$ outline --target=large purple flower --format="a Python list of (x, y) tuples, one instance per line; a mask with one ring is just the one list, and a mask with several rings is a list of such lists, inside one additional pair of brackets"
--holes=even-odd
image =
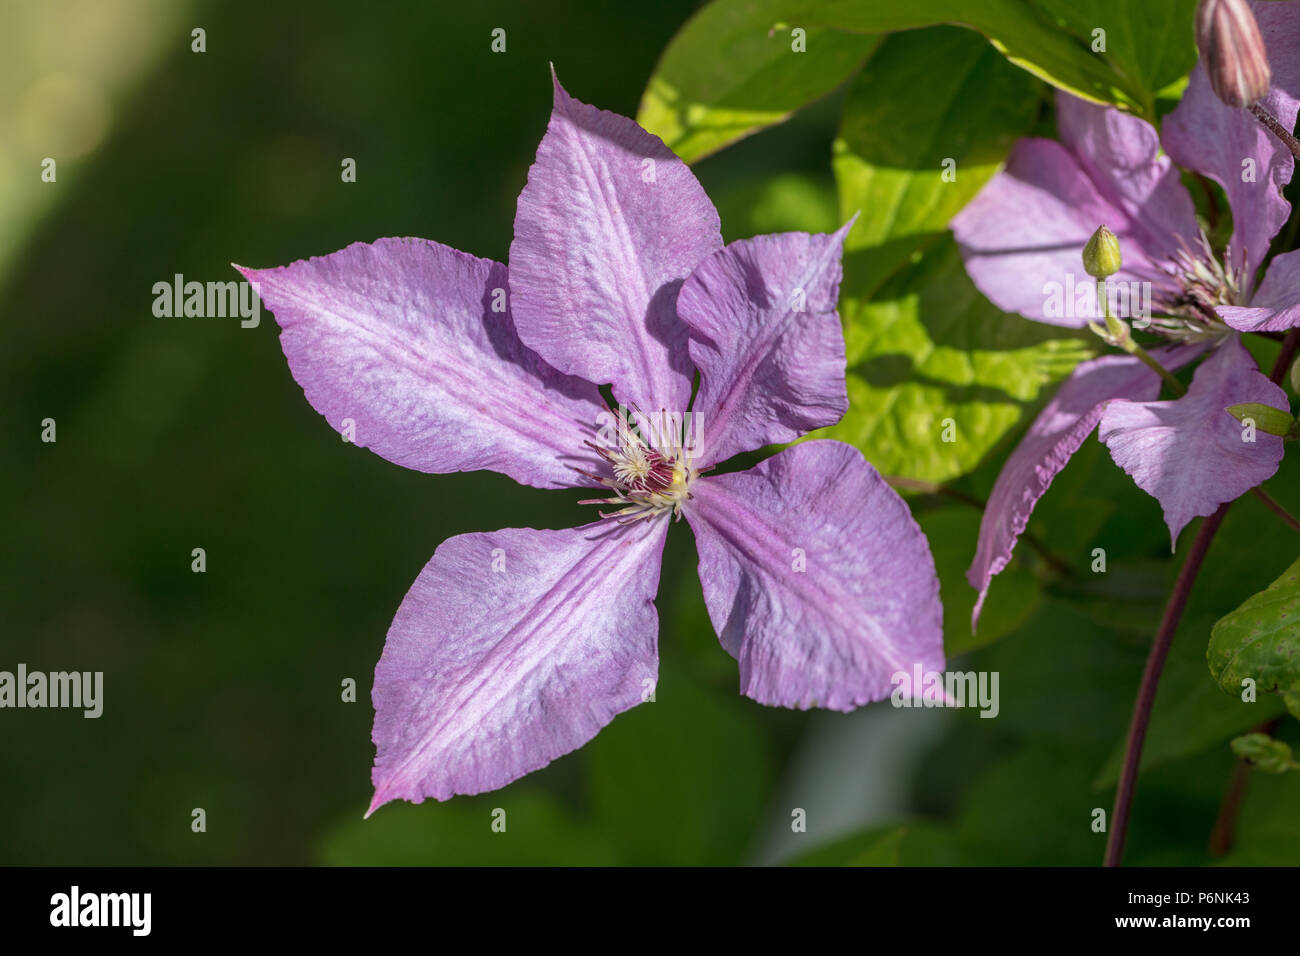
[[(495, 789), (584, 744), (616, 715), (649, 698), (657, 677), (656, 589), (669, 518), (685, 516), (695, 533), (704, 599), (722, 644), (740, 663), (741, 692), (764, 704), (846, 710), (889, 695), (894, 672), (943, 668), (938, 583), (928, 545), (906, 506), (854, 448), (834, 441), (811, 441), (788, 448), (743, 472), (704, 474), (727, 459), (835, 422), (847, 409), (844, 342), (836, 310), (843, 235), (780, 234), (722, 245), (717, 213), (690, 170), (662, 142), (627, 119), (571, 99), (556, 81), (553, 113), (518, 204), (509, 268), (422, 239), (384, 239), (272, 270), (242, 270), (274, 312), (291, 370), (312, 404), (337, 429), (397, 464), (432, 473), (493, 469), (536, 488), (602, 488), (602, 520), (570, 530), (513, 529), (457, 536), (440, 545), (397, 611), (374, 679), (375, 808), (396, 797), (417, 802)], [(608, 384), (627, 413), (610, 411), (594, 383)]]
[[(1160, 378), (1132, 355), (1109, 355), (1080, 365), (1037, 419), (1000, 473), (982, 521), (977, 551), (967, 579), (979, 592), (972, 623), (977, 619), (993, 576), (1005, 567), (1038, 499), (1095, 427), (1117, 463), (1161, 503), (1173, 542), (1192, 517), (1206, 515), (1273, 475), (1282, 456), (1282, 440), (1260, 432), (1251, 443), (1225, 406), (1250, 401), (1287, 409), (1286, 394), (1261, 374), (1239, 339), (1239, 331), (1282, 330), (1300, 324), (1300, 250), (1276, 256), (1258, 288), (1254, 277), (1291, 209), (1281, 191), (1293, 176), (1293, 155), (1245, 110), (1229, 108), (1217, 99), (1201, 66), (1195, 68), (1181, 103), (1164, 121), (1162, 138), (1147, 121), (1062, 94), (1057, 96), (1059, 141), (1028, 139), (1016, 144), (1004, 168), (951, 224), (973, 282), (996, 305), (1034, 320), (1079, 328), (1096, 316), (1093, 280), (1084, 273), (1079, 253), (1098, 225), (1107, 224), (1123, 243), (1124, 266), (1111, 280), (1119, 313), (1141, 316), (1144, 297), (1156, 315), (1149, 328), (1167, 343), (1152, 355), (1172, 371), (1208, 354), (1184, 397), (1159, 402)], [(1300, 104), (1300, 3), (1254, 3), (1273, 69), (1273, 89), (1260, 105), (1293, 129)], [(1174, 162), (1221, 184), (1233, 214), (1233, 235), (1221, 256), (1213, 253)]]

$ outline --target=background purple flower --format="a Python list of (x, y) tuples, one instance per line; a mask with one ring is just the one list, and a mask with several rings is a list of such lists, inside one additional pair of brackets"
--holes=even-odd
[[(1300, 265), (1295, 253), (1279, 255), (1256, 290), (1255, 275), (1291, 207), (1280, 192), (1293, 173), (1293, 155), (1247, 112), (1226, 107), (1213, 93), (1199, 65), (1180, 104), (1165, 120), (1163, 138), (1146, 120), (1057, 93), (1058, 142), (1034, 138), (1017, 143), (1002, 170), (951, 223), (969, 272), (977, 287), (1001, 309), (1052, 324), (1081, 328), (1097, 314), (1052, 309), (1051, 288), (1092, 290), (1079, 253), (1096, 227), (1107, 224), (1120, 238), (1125, 263), (1112, 284), (1147, 283), (1156, 315), (1149, 329), (1171, 344), (1156, 355), (1171, 372), (1213, 350), (1185, 397), (1157, 402), (1161, 381), (1134, 357), (1111, 356), (1081, 365), (1039, 416), (1000, 474), (982, 521), (977, 551), (967, 577), (979, 593), (973, 617), (976, 621), (992, 578), (1005, 566), (1037, 500), (1096, 425), (1116, 462), (1162, 504), (1173, 542), (1192, 517), (1207, 515), (1273, 475), (1281, 458), (1282, 442), (1265, 434), (1243, 443), (1241, 426), (1223, 408), (1251, 400), (1286, 410), (1286, 394), (1261, 375), (1234, 330), (1282, 330), (1300, 322)], [(1291, 129), (1300, 106), (1300, 9), (1295, 4), (1253, 4), (1274, 68), (1274, 87), (1262, 104)], [(1233, 234), (1221, 257), (1215, 254), (1202, 231), (1174, 160), (1222, 185), (1233, 213)], [(1134, 315), (1133, 302), (1117, 297), (1120, 315)]]

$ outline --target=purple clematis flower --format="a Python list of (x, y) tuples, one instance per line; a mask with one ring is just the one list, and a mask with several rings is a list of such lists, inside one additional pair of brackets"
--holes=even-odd
[[(1300, 251), (1277, 255), (1258, 287), (1254, 277), (1291, 210), (1281, 191), (1293, 176), (1293, 155), (1246, 111), (1227, 107), (1214, 95), (1202, 66), (1196, 66), (1180, 105), (1163, 121), (1163, 137), (1145, 120), (1058, 93), (1058, 141), (1026, 138), (1014, 147), (1005, 167), (951, 223), (970, 277), (986, 296), (1001, 308), (1050, 324), (1082, 328), (1097, 313), (1093, 281), (1083, 271), (1079, 253), (1096, 227), (1106, 223), (1123, 242), (1124, 265), (1110, 281), (1122, 294), (1112, 304), (1121, 316), (1140, 315), (1144, 296), (1157, 314), (1149, 328), (1168, 343), (1151, 354), (1172, 372), (1207, 354), (1184, 397), (1159, 402), (1160, 377), (1130, 355), (1109, 355), (1081, 364), (1040, 414), (1000, 474), (987, 506), (968, 580), (979, 593), (971, 625), (976, 622), (993, 577), (1005, 567), (1037, 501), (1095, 427), (1118, 465), (1161, 504), (1173, 543), (1191, 518), (1209, 514), (1274, 474), (1282, 457), (1282, 439), (1261, 433), (1245, 443), (1241, 426), (1224, 408), (1235, 403), (1256, 402), (1287, 410), (1286, 394), (1264, 376), (1239, 340), (1239, 331), (1283, 330), (1300, 324)], [(1300, 3), (1253, 3), (1273, 68), (1273, 87), (1261, 105), (1292, 129), (1300, 106)], [(1214, 255), (1174, 162), (1221, 184), (1231, 207), (1234, 232), (1221, 257)]]
[[(570, 530), (513, 529), (456, 536), (439, 545), (397, 611), (374, 679), (374, 809), (392, 799), (421, 800), (493, 790), (583, 745), (616, 715), (647, 699), (657, 679), (657, 589), (669, 519), (684, 516), (695, 533), (704, 599), (721, 643), (739, 662), (741, 692), (764, 704), (846, 710), (889, 695), (894, 672), (943, 668), (938, 580), (927, 543), (905, 504), (853, 447), (830, 440), (797, 444), (742, 472), (705, 474), (735, 454), (790, 440), (838, 420), (847, 408), (844, 341), (836, 310), (844, 233), (767, 235), (722, 246), (717, 213), (691, 171), (660, 141), (630, 120), (571, 99), (556, 80), (553, 113), (518, 204), (508, 268), (423, 239), (383, 239), (280, 268), (242, 271), (276, 315), (288, 364), (312, 405), (337, 429), (397, 464), (432, 473), (492, 469), (533, 487), (603, 489), (601, 520)], [(645, 423), (662, 410), (673, 424), (670, 440), (655, 440)], [(595, 383), (609, 384), (621, 410), (611, 413)], [(692, 428), (676, 430), (677, 416), (689, 408)]]

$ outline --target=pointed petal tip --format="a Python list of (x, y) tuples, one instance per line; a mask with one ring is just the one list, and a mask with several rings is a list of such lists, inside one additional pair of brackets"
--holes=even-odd
[(553, 61), (548, 61), (548, 66), (550, 71), (553, 87), (553, 105), (556, 108), (572, 99), (567, 92), (560, 81)]
[(973, 637), (977, 632), (977, 625), (988, 590), (987, 586), (978, 590), (977, 598), (971, 613), (971, 633)]

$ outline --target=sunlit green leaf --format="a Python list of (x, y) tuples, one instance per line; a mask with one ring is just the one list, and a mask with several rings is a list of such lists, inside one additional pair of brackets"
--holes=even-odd
[[(853, 288), (858, 295), (870, 295), (917, 250), (937, 241), (953, 216), (989, 181), (1014, 143), (1031, 126), (1040, 104), (1033, 79), (1009, 64), (979, 35), (953, 26), (899, 33), (884, 40), (849, 89), (832, 162), (840, 193), (841, 219), (861, 213), (845, 244), (848, 251), (870, 250), (870, 255), (854, 255)], [(934, 62), (943, 62), (944, 70), (936, 71)]]
[(999, 311), (979, 294), (967, 276), (955, 243), (945, 237), (888, 283), (873, 300), (861, 299), (856, 292), (856, 277), (864, 272), (860, 257), (870, 257), (871, 251), (847, 254), (840, 309), (845, 326), (850, 410), (842, 422), (817, 434), (855, 444), (882, 473), (941, 482), (974, 468), (1004, 435), (1038, 407), (1053, 386), (1093, 353), (1091, 341)]
[(681, 157), (690, 163), (762, 128), (780, 122), (796, 110), (836, 88), (855, 71), (880, 38), (826, 28), (805, 29), (801, 45), (788, 26), (779, 26), (792, 5), (771, 0), (720, 0), (704, 6), (682, 28), (665, 51), (646, 89), (636, 120), (645, 128), (658, 135)]

